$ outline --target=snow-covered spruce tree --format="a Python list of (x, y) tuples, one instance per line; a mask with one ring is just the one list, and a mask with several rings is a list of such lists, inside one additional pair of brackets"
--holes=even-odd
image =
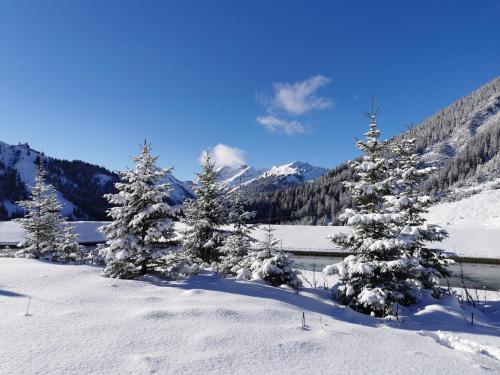
[(392, 173), (395, 179), (396, 194), (390, 198), (388, 203), (392, 206), (394, 211), (400, 214), (399, 224), (400, 236), (402, 243), (402, 257), (409, 259), (413, 258), (421, 265), (415, 278), (421, 288), (430, 290), (435, 297), (441, 295), (445, 290), (439, 286), (439, 278), (445, 278), (451, 275), (448, 265), (454, 262), (439, 249), (428, 248), (426, 244), (436, 241), (441, 241), (448, 236), (447, 232), (438, 225), (426, 223), (426, 219), (422, 216), (427, 212), (427, 208), (431, 203), (431, 198), (421, 193), (418, 188), (421, 183), (435, 168), (428, 167), (423, 169), (422, 165), (421, 156), (415, 152), (416, 140), (410, 134), (394, 145), (392, 150), (395, 157), (395, 163)]
[(99, 228), (106, 237), (106, 242), (100, 252), (106, 259), (105, 277), (133, 278), (155, 270), (163, 265), (163, 258), (165, 254), (173, 244), (174, 231), (172, 224), (174, 216), (172, 209), (166, 201), (171, 191), (169, 183), (162, 183), (167, 175), (172, 172), (172, 168), (161, 169), (156, 165), (158, 157), (151, 155), (151, 146), (145, 142), (141, 149), (141, 155), (131, 158), (135, 163), (134, 168), (121, 173), (121, 182), (114, 184), (119, 193), (105, 195), (108, 202), (114, 206), (107, 212), (113, 221), (108, 225)]
[(57, 255), (61, 231), (65, 222), (60, 213), (61, 205), (58, 201), (55, 190), (52, 185), (46, 183), (46, 173), (40, 164), (35, 177), (35, 183), (30, 192), (30, 199), (17, 202), (25, 211), (25, 217), (13, 220), (22, 226), (26, 233), (24, 239), (17, 245), (20, 249), (16, 254), (17, 257), (37, 258), (54, 259)]
[[(302, 286), (302, 282), (299, 277), (300, 272), (292, 267), (294, 262), (288, 254), (278, 247), (280, 241), (276, 239), (273, 233), (275, 229), (270, 224), (264, 228), (264, 238), (259, 244), (259, 248), (252, 251), (248, 254), (247, 258), (242, 261), (243, 266), (237, 278), (244, 279), (245, 274), (251, 274), (252, 279), (260, 279), (265, 281), (274, 286), (278, 286), (286, 284), (298, 290)], [(250, 272), (246, 272), (249, 268)]]
[(64, 262), (78, 262), (82, 260), (83, 252), (83, 246), (80, 245), (78, 241), (79, 235), (76, 233), (74, 225), (68, 222), (65, 222), (60, 231), (58, 235), (58, 247), (57, 245), (58, 252), (57, 256), (59, 261)]
[(230, 204), (230, 211), (228, 217), (228, 221), (233, 227), (232, 231), (225, 239), (223, 245), (220, 249), (220, 265), (223, 275), (231, 274), (238, 275), (243, 265), (241, 264), (251, 249), (251, 243), (253, 240), (250, 236), (251, 229), (247, 223), (253, 217), (255, 213), (246, 210), (242, 198), (241, 190), (237, 189), (233, 194)]
[(331, 236), (331, 240), (340, 247), (352, 251), (356, 255), (349, 256), (342, 262), (326, 267), (324, 271), (327, 275), (337, 274), (340, 282), (334, 288), (339, 299), (357, 311), (378, 316), (390, 315), (395, 311), (397, 304), (408, 305), (414, 302), (418, 289), (411, 280), (418, 272), (419, 264), (413, 258), (403, 259), (401, 255), (401, 242), (398, 229), (401, 214), (395, 211), (386, 202), (387, 196), (394, 192), (394, 180), (388, 170), (388, 161), (383, 157), (384, 145), (379, 139), (381, 134), (377, 125), (376, 111), (368, 114), (370, 121), (369, 131), (365, 133), (366, 141), (357, 141), (357, 147), (365, 154), (361, 160), (352, 164), (358, 181), (345, 183), (353, 199), (353, 209), (346, 209), (339, 219), (352, 227), (352, 234), (338, 234)]
[(202, 167), (202, 172), (198, 174), (198, 180), (194, 188), (197, 199), (190, 199), (185, 202), (184, 207), (184, 223), (188, 226), (183, 235), (183, 240), (182, 244), (185, 252), (194, 257), (208, 264), (219, 262), (220, 250), (224, 239), (220, 227), (226, 223), (225, 211), (223, 203), (223, 192), (218, 180), (218, 173), (209, 153), (208, 152), (203, 156)]

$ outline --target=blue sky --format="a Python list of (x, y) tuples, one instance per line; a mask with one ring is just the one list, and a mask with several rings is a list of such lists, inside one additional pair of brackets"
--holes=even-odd
[(123, 169), (145, 138), (151, 141), (162, 165), (174, 165), (176, 176), (189, 180), (198, 168), (198, 157), (204, 149), (214, 148), (221, 163), (245, 160), (251, 165), (262, 167), (300, 160), (329, 168), (356, 155), (353, 137), (360, 137), (367, 127), (367, 120), (361, 114), (369, 108), (371, 93), (375, 94), (381, 110), (380, 124), (385, 137), (395, 135), (410, 124), (415, 124), (500, 74), (500, 1), (469, 1), (172, 1), (54, 1), (0, 0), (0, 140), (10, 143), (25, 142), (51, 156), (89, 161), (114, 169)]

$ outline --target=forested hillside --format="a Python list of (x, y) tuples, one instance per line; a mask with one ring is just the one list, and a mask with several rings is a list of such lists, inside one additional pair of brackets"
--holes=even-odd
[(342, 181), (353, 179), (352, 170), (345, 164), (343, 164), (312, 182), (270, 192), (263, 192), (248, 188), (244, 190), (249, 208), (257, 213), (254, 221), (259, 222), (286, 223), (314, 224), (325, 225), (331, 221), (338, 225), (336, 218), (339, 212), (350, 203), (350, 197), (346, 194)]
[[(66, 160), (53, 158), (31, 148), (27, 143), (14, 145), (9, 145), (0, 141), (0, 220), (5, 220), (23, 215), (23, 210), (15, 203), (28, 197), (30, 188), (34, 183), (35, 170), (41, 163), (47, 173), (46, 178), (57, 190), (58, 198), (63, 207), (62, 211), (64, 215), (73, 219), (88, 220), (104, 220), (108, 218), (106, 213), (109, 205), (102, 195), (115, 192), (114, 184), (119, 178), (118, 174), (100, 166), (78, 160)], [(172, 189), (167, 203), (174, 205), (179, 205), (187, 198), (193, 198), (194, 194), (187, 183), (179, 181), (174, 176), (168, 175), (167, 180)]]
[[(417, 139), (417, 149), (427, 164), (436, 166), (439, 170), (421, 185), (423, 191), (432, 193), (436, 199), (442, 198), (457, 186), (472, 185), (500, 176), (500, 76), (467, 96), (460, 99), (412, 129), (413, 134)], [(326, 175), (310, 183), (269, 192), (257, 192), (249, 189), (245, 190), (248, 206), (257, 212), (256, 221), (261, 222), (315, 224), (338, 223), (337, 215), (350, 203), (341, 182), (352, 179), (352, 173), (347, 165), (343, 164), (332, 170)], [(390, 141), (398, 141), (403, 134)]]
[(108, 206), (101, 196), (114, 190), (113, 184), (119, 179), (117, 175), (102, 167), (78, 160), (71, 161), (52, 158), (47, 156), (43, 153), (34, 150), (27, 144), (10, 145), (0, 142), (0, 219), (4, 220), (22, 215), (24, 211), (15, 203), (28, 197), (30, 188), (34, 183), (35, 172), (39, 165), (43, 166), (47, 173), (47, 179), (57, 190), (58, 199), (63, 207), (63, 214), (73, 219), (98, 220), (105, 219)]

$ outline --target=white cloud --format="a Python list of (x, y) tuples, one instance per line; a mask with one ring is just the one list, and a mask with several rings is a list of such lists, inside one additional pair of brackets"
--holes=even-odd
[(201, 161), (206, 153), (208, 152), (212, 158), (217, 167), (232, 166), (237, 166), (246, 164), (245, 159), (245, 151), (237, 148), (228, 146), (223, 144), (218, 144), (214, 147), (206, 150), (202, 152), (199, 161)]
[(291, 84), (289, 83), (274, 83), (274, 97), (267, 101), (268, 112), (272, 112), (277, 109), (285, 112), (291, 115), (298, 116), (314, 110), (328, 108), (332, 106), (332, 99), (325, 97), (319, 97), (314, 95), (317, 90), (330, 82), (330, 79), (322, 75), (317, 75), (308, 79)]
[(289, 121), (281, 119), (271, 115), (261, 116), (257, 117), (257, 122), (264, 126), (268, 130), (274, 132), (281, 132), (289, 135), (294, 134), (301, 133), (305, 133), (306, 129), (303, 124), (296, 120)]
[(289, 83), (273, 83), (274, 94), (271, 98), (259, 95), (257, 99), (266, 107), (267, 114), (256, 118), (256, 121), (269, 131), (276, 132), (280, 132), (288, 135), (302, 133), (306, 133), (306, 128), (301, 121), (294, 118), (301, 116), (314, 110), (325, 109), (330, 107), (334, 104), (331, 99), (326, 97), (322, 97), (315, 95), (316, 91), (330, 82), (330, 79), (322, 75), (317, 75), (302, 81), (291, 84)]

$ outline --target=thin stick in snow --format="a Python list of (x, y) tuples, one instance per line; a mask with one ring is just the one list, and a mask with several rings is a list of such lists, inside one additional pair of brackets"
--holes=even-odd
[(27, 307), (25, 315), (25, 317), (32, 316), (29, 313), (29, 309), (31, 300), (31, 296), (29, 296)]
[(313, 264), (313, 284), (315, 289), (316, 287), (316, 277), (315, 279), (316, 271), (316, 266), (317, 265)]

